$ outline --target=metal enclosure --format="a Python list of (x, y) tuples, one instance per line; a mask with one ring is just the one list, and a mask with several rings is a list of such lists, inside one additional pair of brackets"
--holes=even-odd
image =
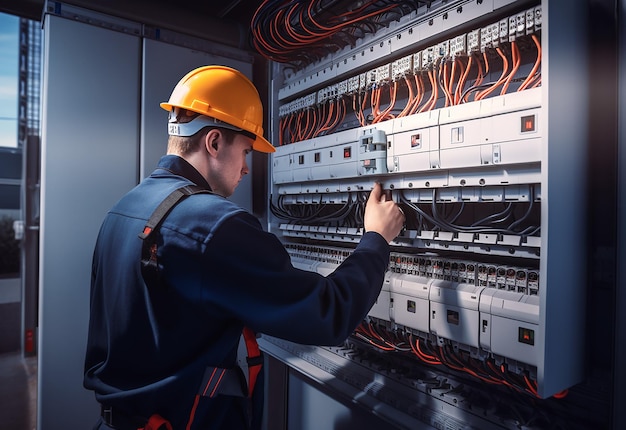
[[(467, 230), (425, 229), (410, 225), (393, 243), (387, 281), (365, 324), (390, 335), (460, 351), (483, 364), (492, 360), (520, 377), (536, 380), (535, 398), (559, 397), (584, 380), (587, 277), (586, 265), (588, 120), (587, 21), (585, 2), (512, 1), (443, 1), (421, 6), (345, 47), (300, 67), (273, 65), (272, 96), (273, 140), (281, 143), (272, 159), (271, 189), (275, 210), (268, 227), (285, 241), (295, 266), (325, 274), (333, 270), (359, 239), (360, 230), (351, 226), (297, 219), (295, 207), (310, 215), (315, 205), (351, 205), (351, 195), (368, 191), (374, 181), (381, 181), (403, 208), (463, 204), (486, 207), (493, 202), (513, 202), (521, 207), (537, 205), (540, 234), (518, 234)], [(501, 425), (504, 418), (490, 415), (475, 417), (470, 406), (450, 408), (450, 404), (465, 404), (464, 395), (439, 395), (417, 376), (404, 377), (397, 374), (420, 368), (420, 360), (396, 362), (389, 353), (369, 354), (358, 332), (343, 347), (310, 349), (265, 336), (263, 346), (273, 357), (351, 402), (370, 408), (398, 428), (426, 423), (435, 426), (486, 428)], [(330, 112), (330, 106), (383, 87), (383, 93), (409, 75), (423, 73), (469, 52), (473, 38), (484, 38), (474, 46), (508, 49), (510, 43), (535, 33), (540, 41), (541, 86), (512, 91), (465, 103), (443, 104), (443, 95), (431, 108), (366, 124), (345, 118), (335, 130), (308, 135), (293, 124), (303, 124), (312, 110)], [(478, 273), (465, 278), (449, 267), (475, 266)], [(532, 73), (533, 61), (527, 55), (519, 67), (521, 77)], [(473, 221), (497, 212), (476, 212)], [(423, 269), (421, 260), (432, 260), (432, 266)], [(342, 383), (357, 389), (352, 394)], [(485, 34), (496, 35), (485, 43)], [(491, 391), (483, 381), (482, 390)]]

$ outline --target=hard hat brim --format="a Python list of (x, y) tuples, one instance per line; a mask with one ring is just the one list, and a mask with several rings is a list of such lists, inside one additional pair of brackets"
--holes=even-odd
[(268, 141), (263, 137), (257, 135), (256, 139), (253, 144), (253, 149), (260, 152), (268, 153), (272, 153), (276, 151), (275, 147)]

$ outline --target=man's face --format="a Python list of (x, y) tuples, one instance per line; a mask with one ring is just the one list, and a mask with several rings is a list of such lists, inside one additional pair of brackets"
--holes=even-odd
[(215, 157), (212, 161), (212, 165), (209, 174), (210, 175), (209, 182), (214, 192), (224, 197), (228, 197), (233, 194), (240, 181), (249, 171), (246, 159), (248, 154), (252, 151), (253, 140), (241, 134), (237, 134), (231, 144), (227, 144), (222, 134), (218, 142), (218, 149)]

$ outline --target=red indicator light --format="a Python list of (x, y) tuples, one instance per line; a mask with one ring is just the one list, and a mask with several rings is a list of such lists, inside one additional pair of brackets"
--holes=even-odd
[(534, 330), (526, 328), (520, 327), (518, 327), (518, 342), (530, 345), (534, 345)]
[(529, 115), (531, 116), (527, 116), (521, 117), (521, 132), (528, 132), (535, 131), (535, 115)]

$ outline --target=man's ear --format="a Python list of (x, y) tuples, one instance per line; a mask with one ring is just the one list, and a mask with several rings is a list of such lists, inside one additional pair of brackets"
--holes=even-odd
[(209, 154), (214, 155), (218, 151), (220, 134), (219, 130), (214, 129), (209, 131), (205, 137), (205, 145), (206, 149)]

